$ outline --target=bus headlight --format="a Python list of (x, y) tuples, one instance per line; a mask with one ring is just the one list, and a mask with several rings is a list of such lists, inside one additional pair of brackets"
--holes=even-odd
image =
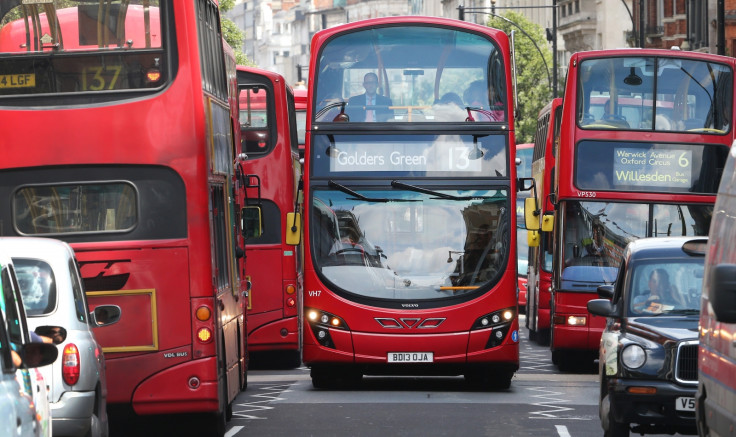
[(307, 309), (305, 312), (308, 323), (318, 343), (322, 346), (332, 348), (336, 348), (330, 334), (331, 329), (347, 330), (349, 329), (343, 319), (330, 313), (315, 309)]
[(483, 316), (477, 319), (471, 328), (471, 331), (485, 329), (490, 329), (490, 334), (486, 345), (486, 349), (496, 347), (502, 344), (510, 330), (513, 321), (516, 317), (516, 312), (515, 308), (507, 308)]

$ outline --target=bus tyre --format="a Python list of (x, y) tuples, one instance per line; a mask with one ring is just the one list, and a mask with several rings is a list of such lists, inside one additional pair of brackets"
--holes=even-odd
[(528, 332), (528, 337), (530, 341), (536, 341), (537, 339), (537, 331), (535, 331), (531, 329), (529, 329)]
[(705, 388), (701, 386), (702, 390), (702, 394), (698, 397), (697, 401), (696, 410), (696, 423), (697, 433), (699, 437), (710, 437), (710, 431), (705, 419), (705, 403), (707, 395), (705, 391)]
[(492, 369), (482, 368), (484, 369), (474, 369), (467, 372), (464, 376), (467, 383), (472, 390), (495, 391), (506, 390), (510, 388), (512, 377), (513, 379), (514, 372), (508, 371), (499, 371)]

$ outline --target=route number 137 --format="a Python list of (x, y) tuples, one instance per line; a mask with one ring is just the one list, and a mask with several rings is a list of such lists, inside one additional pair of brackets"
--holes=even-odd
[(110, 90), (114, 89), (122, 69), (123, 68), (119, 65), (108, 66), (104, 67), (103, 66), (85, 67), (82, 70), (82, 89), (85, 91), (91, 91)]

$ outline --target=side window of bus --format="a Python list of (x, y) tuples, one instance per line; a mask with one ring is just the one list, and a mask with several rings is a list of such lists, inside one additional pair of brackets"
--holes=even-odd
[[(277, 244), (281, 243), (282, 228), (281, 221), (281, 213), (279, 208), (274, 202), (267, 200), (262, 200), (260, 203), (262, 214), (262, 226), (263, 224), (262, 234), (258, 237), (254, 238), (250, 238), (245, 242), (248, 244)], [(249, 207), (256, 204), (253, 202), (249, 202)]]
[(257, 86), (240, 87), (239, 94), (239, 119), (241, 131), (241, 140), (243, 144), (243, 150), (250, 154), (264, 154), (271, 150), (274, 139), (271, 133), (270, 124), (271, 105), (272, 99), (270, 93), (265, 87)]

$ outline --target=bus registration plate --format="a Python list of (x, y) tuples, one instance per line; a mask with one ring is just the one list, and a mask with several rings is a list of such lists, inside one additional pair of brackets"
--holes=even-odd
[(14, 88), (35, 87), (35, 74), (10, 74), (8, 75), (0, 75), (0, 89), (5, 88)]
[(389, 363), (429, 363), (433, 362), (433, 352), (389, 352), (387, 357)]
[(695, 397), (677, 397), (676, 400), (676, 411), (690, 411), (695, 412)]

